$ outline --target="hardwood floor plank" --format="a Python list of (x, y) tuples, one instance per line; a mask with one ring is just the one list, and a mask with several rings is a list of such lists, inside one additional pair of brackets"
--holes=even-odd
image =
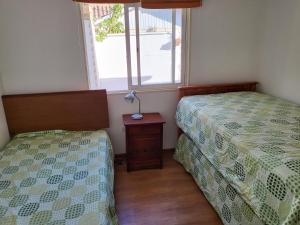
[(184, 168), (173, 159), (171, 150), (164, 153), (164, 168), (161, 170), (145, 170), (127, 173), (125, 164), (116, 166), (115, 187), (116, 206), (120, 225), (209, 225), (222, 225), (221, 221), (196, 184), (191, 176), (185, 172)]

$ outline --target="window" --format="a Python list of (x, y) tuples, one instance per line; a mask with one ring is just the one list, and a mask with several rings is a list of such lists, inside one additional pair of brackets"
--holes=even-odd
[(106, 89), (109, 91), (119, 91), (131, 89), (149, 89), (173, 87), (184, 82), (186, 64), (185, 60), (186, 38), (186, 33), (185, 31), (187, 14), (186, 9), (145, 9), (140, 7), (139, 4), (82, 4), (81, 9), (82, 13), (88, 71), (90, 88), (93, 89)]

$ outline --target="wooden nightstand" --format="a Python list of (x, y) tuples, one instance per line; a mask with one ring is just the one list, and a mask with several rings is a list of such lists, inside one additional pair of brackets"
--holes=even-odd
[(126, 129), (126, 142), (127, 164), (127, 171), (137, 170), (142, 169), (147, 169), (162, 168), (163, 164), (162, 159), (163, 133), (163, 125), (165, 121), (159, 113), (143, 113), (144, 118), (141, 120), (135, 120), (131, 119), (131, 115), (123, 115), (123, 122)]

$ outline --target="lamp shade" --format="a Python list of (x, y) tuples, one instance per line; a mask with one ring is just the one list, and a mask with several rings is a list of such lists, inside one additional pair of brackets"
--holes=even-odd
[(133, 90), (130, 92), (124, 97), (125, 101), (130, 102), (128, 103), (133, 103), (136, 97), (136, 91)]

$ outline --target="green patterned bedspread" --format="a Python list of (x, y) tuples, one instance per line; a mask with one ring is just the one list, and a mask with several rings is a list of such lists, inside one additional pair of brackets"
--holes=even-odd
[(113, 185), (114, 176), (113, 167), (113, 155), (110, 140), (106, 132), (102, 131), (88, 132), (47, 131), (22, 134), (15, 137), (0, 153), (0, 224), (6, 225), (19, 224), (64, 225), (62, 224), (107, 225), (117, 225), (117, 219), (114, 206)]
[(258, 217), (249, 206), (239, 195), (236, 191), (213, 166), (197, 147), (192, 140), (191, 140), (183, 133), (179, 138), (177, 144), (174, 158), (183, 165), (187, 172), (191, 174), (207, 199), (219, 215), (224, 225), (266, 225)]
[(260, 218), (267, 224), (277, 225), (282, 224), (291, 225), (300, 223), (300, 106), (278, 98), (253, 92), (237, 92), (223, 94), (185, 97), (179, 103), (176, 114), (177, 124), (195, 143), (205, 156), (234, 188)]

